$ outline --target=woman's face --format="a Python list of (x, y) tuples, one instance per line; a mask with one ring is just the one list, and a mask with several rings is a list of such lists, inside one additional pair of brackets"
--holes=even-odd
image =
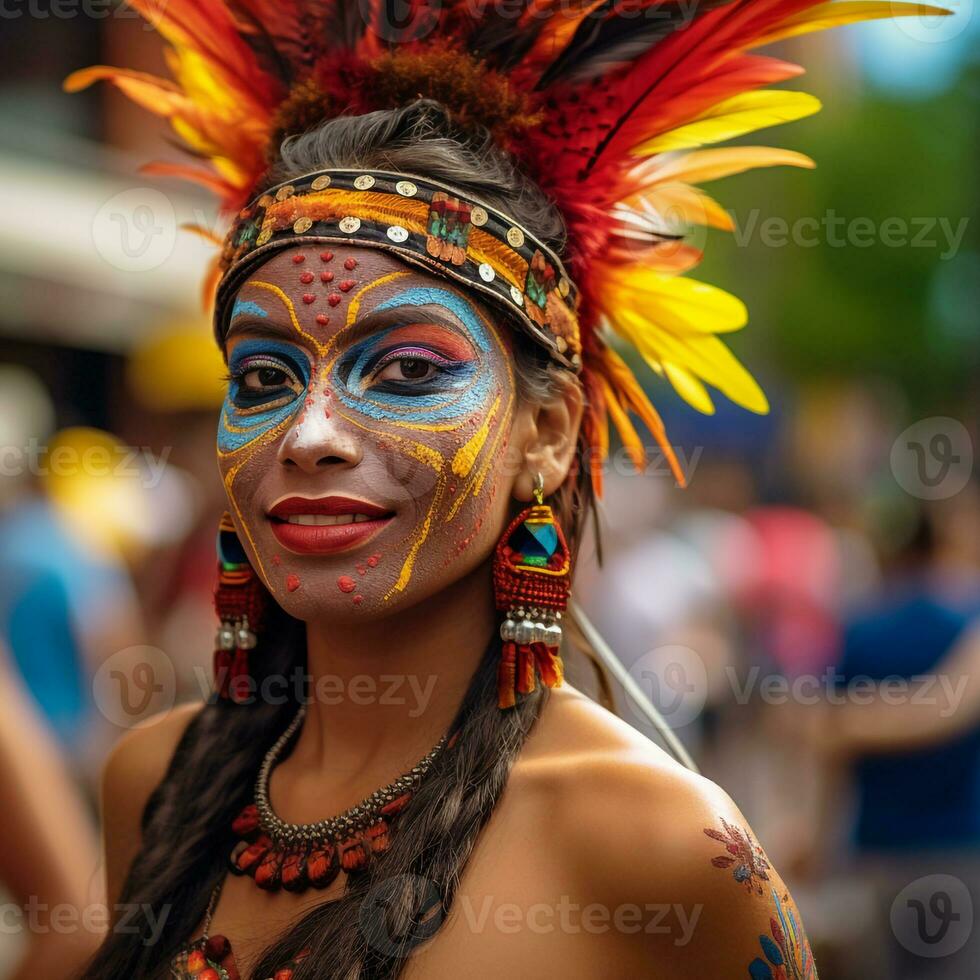
[(376, 248), (312, 244), (282, 251), (254, 271), (238, 292), (225, 344), (231, 382), (218, 427), (218, 459), (234, 520), (255, 569), (284, 610), (301, 619), (374, 617), (432, 596), (486, 560), (503, 528), (518, 467), (507, 451), (515, 416), (515, 383), (505, 324), (498, 331), (485, 305), (455, 286)]

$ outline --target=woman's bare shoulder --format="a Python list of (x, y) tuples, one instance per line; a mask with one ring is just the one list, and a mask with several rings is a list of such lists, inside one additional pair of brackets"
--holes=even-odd
[[(575, 689), (566, 686), (553, 691), (515, 770), (515, 776), (553, 811), (575, 816), (557, 828), (569, 834), (571, 847), (578, 850), (576, 837), (587, 836), (602, 827), (614, 826), (624, 832), (623, 863), (635, 866), (638, 847), (661, 848), (672, 856), (702, 849), (705, 838), (702, 830), (718, 825), (721, 818), (744, 820), (726, 793), (711, 781), (687, 769), (640, 732)], [(603, 858), (605, 864), (617, 857), (614, 851)]]
[(108, 755), (104, 771), (104, 788), (111, 791), (122, 789), (127, 798), (142, 797), (141, 806), (165, 773), (178, 743), (192, 720), (201, 709), (201, 704), (187, 704), (154, 716), (120, 737)]
[(679, 782), (697, 787), (704, 781), (677, 762), (665, 751), (627, 723), (574, 688), (564, 685), (552, 691), (521, 757), (520, 766), (529, 777), (552, 782), (556, 789), (574, 790), (580, 777), (623, 779), (639, 778), (647, 787), (676, 789)]
[[(607, 909), (657, 909), (670, 932), (624, 934), (621, 941), (649, 963), (656, 961), (697, 975), (744, 975), (751, 962), (782, 944), (780, 955), (810, 961), (809, 948), (790, 895), (738, 807), (717, 784), (686, 769), (634, 729), (576, 691), (558, 689), (551, 698), (515, 774), (547, 808), (551, 846), (561, 851), (560, 859), (573, 867), (583, 893)], [(781, 924), (773, 937), (773, 922)]]
[(102, 788), (103, 827), (108, 891), (111, 902), (117, 897), (130, 863), (140, 847), (142, 814), (149, 797), (166, 773), (178, 743), (192, 720), (202, 707), (198, 703), (182, 706), (158, 715), (123, 735), (111, 749), (103, 771)]

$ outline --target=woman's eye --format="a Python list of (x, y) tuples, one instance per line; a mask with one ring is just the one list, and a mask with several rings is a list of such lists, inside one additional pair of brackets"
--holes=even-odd
[(376, 375), (376, 380), (385, 381), (418, 382), (428, 380), (434, 376), (439, 370), (432, 362), (421, 358), (411, 357), (401, 357), (387, 362)]
[(264, 389), (284, 387), (290, 383), (292, 378), (286, 371), (280, 368), (267, 366), (251, 369), (242, 376), (242, 384), (246, 389), (255, 391)]

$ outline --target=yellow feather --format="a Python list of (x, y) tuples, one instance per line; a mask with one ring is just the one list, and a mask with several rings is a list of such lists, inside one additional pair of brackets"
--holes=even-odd
[(702, 260), (703, 252), (681, 241), (661, 241), (646, 245), (631, 241), (615, 254), (625, 255), (625, 261), (640, 262), (645, 266), (672, 275), (678, 275), (688, 272)]
[[(619, 433), (625, 447), (638, 468), (644, 465), (646, 458), (645, 450), (627, 413), (631, 411), (636, 414), (654, 437), (665, 457), (679, 486), (686, 486), (686, 480), (675, 453), (667, 438), (664, 424), (659, 414), (650, 402), (631, 369), (613, 349), (606, 345), (597, 356), (597, 370), (603, 385), (607, 413)], [(608, 437), (604, 441), (608, 449)]]
[(617, 392), (612, 388), (607, 379), (603, 378), (603, 384), (605, 395), (605, 407), (611, 421), (617, 430), (624, 447), (632, 463), (637, 470), (641, 470), (645, 467), (646, 455), (642, 441), (627, 414), (621, 406)]
[(753, 377), (714, 334), (738, 329), (746, 323), (747, 313), (741, 301), (720, 289), (682, 277), (674, 277), (629, 264), (600, 272), (606, 287), (601, 297), (602, 312), (615, 332), (631, 343), (653, 368), (667, 373), (669, 364), (674, 372), (678, 392), (699, 411), (710, 409), (710, 398), (676, 371), (683, 371), (716, 388), (733, 401), (752, 411), (763, 413), (769, 409), (766, 398)]
[(683, 333), (690, 331), (705, 333), (729, 332), (740, 329), (747, 323), (748, 315), (744, 303), (733, 295), (717, 287), (689, 278), (672, 276), (640, 266), (629, 265), (616, 267), (608, 272), (608, 280), (616, 300), (608, 302), (602, 297), (603, 306), (607, 311), (628, 308), (642, 309), (656, 306), (658, 314), (658, 323), (662, 328)]
[(813, 95), (801, 92), (775, 89), (745, 92), (724, 100), (707, 110), (690, 122), (637, 145), (632, 152), (638, 156), (645, 156), (668, 151), (685, 149), (728, 140), (759, 129), (796, 120), (820, 111), (821, 103)]
[(669, 222), (707, 226), (729, 231), (734, 229), (732, 218), (724, 208), (704, 191), (679, 181), (670, 181), (649, 186), (623, 199), (622, 204), (642, 212), (641, 204), (646, 204)]
[(212, 230), (202, 225), (193, 223), (181, 223), (180, 228), (193, 234), (201, 238), (210, 244), (220, 247), (223, 243), (223, 238)]
[(140, 106), (159, 116), (168, 117), (183, 109), (193, 108), (173, 82), (141, 72), (119, 69), (106, 66), (93, 66), (72, 73), (63, 82), (64, 91), (71, 93), (77, 92), (100, 80), (109, 81)]
[(811, 8), (796, 16), (782, 21), (776, 29), (755, 41), (749, 48), (757, 47), (792, 37), (862, 21), (907, 16), (949, 16), (953, 11), (944, 8), (922, 4), (893, 2), (888, 0), (834, 0)]
[(768, 412), (768, 403), (756, 381), (718, 337), (692, 331), (679, 335), (659, 327), (656, 309), (650, 309), (638, 314), (635, 310), (621, 310), (614, 322), (615, 329), (633, 344), (647, 361), (660, 363), (666, 373), (669, 364), (689, 371), (699, 379), (718, 389), (731, 400), (749, 410), (760, 413)]
[(196, 106), (223, 118), (229, 125), (237, 120), (268, 121), (269, 115), (267, 108), (258, 100), (253, 98), (230, 78), (220, 65), (190, 48), (180, 47), (165, 50), (168, 66), (182, 89)]
[(121, 76), (125, 76), (135, 82), (140, 81), (152, 87), (166, 90), (179, 95), (179, 90), (175, 84), (165, 79), (142, 72), (117, 68), (104, 65), (96, 65), (74, 71), (65, 78), (62, 84), (63, 90), (69, 93), (73, 93), (83, 90), (97, 81), (105, 79), (115, 81)]
[(713, 415), (715, 411), (714, 404), (706, 388), (695, 376), (685, 369), (671, 362), (665, 362), (664, 367), (664, 374), (676, 391), (684, 400), (698, 411), (706, 415)]
[(810, 169), (815, 167), (814, 161), (803, 153), (779, 148), (738, 146), (694, 151), (668, 159), (656, 171), (657, 179), (666, 181), (675, 180), (696, 184), (723, 178), (757, 168), (777, 166), (792, 166)]

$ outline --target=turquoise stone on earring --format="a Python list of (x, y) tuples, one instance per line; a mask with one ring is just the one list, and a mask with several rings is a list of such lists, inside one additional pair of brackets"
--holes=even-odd
[(559, 542), (557, 530), (553, 522), (541, 522), (528, 519), (524, 521), (514, 533), (510, 541), (511, 548), (521, 556), (524, 564), (545, 567), (558, 548)]
[(246, 564), (248, 560), (243, 547), (236, 533), (232, 530), (226, 530), (222, 528), (218, 531), (216, 548), (219, 560), (226, 570), (234, 570)]

